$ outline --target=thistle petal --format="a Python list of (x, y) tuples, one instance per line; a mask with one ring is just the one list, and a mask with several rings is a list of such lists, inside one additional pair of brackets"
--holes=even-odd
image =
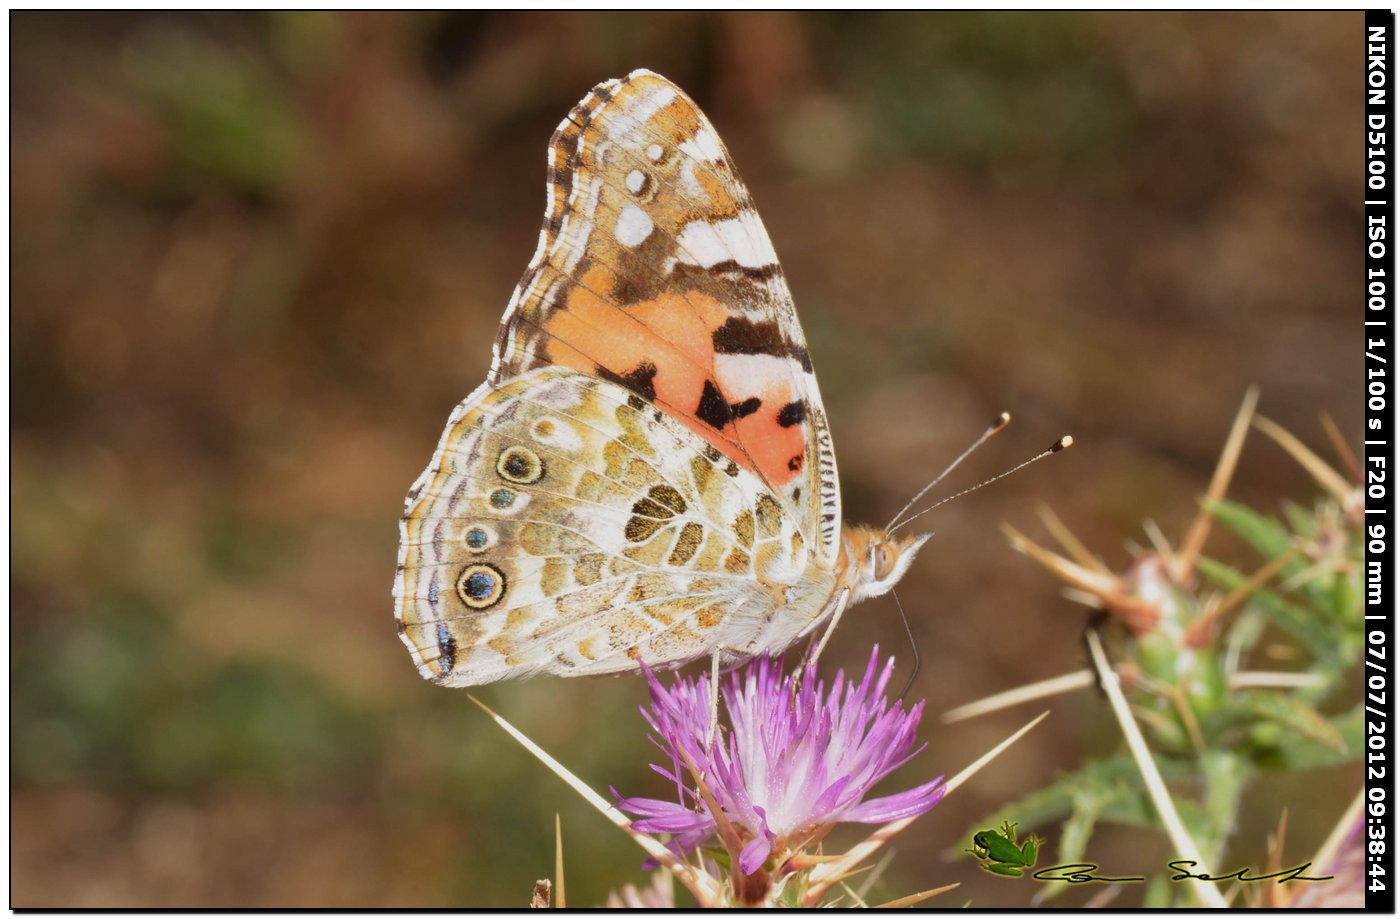
[[(722, 682), (719, 693), (732, 730), (711, 740), (709, 677), (677, 678), (668, 689), (647, 669), (651, 704), (642, 711), (655, 743), (669, 762), (651, 767), (679, 787), (678, 800), (618, 797), (618, 807), (637, 816), (635, 829), (676, 834), (669, 845), (679, 853), (698, 848), (715, 833), (719, 817), (736, 832), (725, 834), (740, 851), (729, 853), (745, 876), (759, 870), (773, 853), (821, 837), (838, 822), (880, 823), (924, 813), (939, 801), (944, 791), (941, 777), (900, 793), (866, 800), (866, 796), (876, 784), (923, 749), (915, 746), (915, 735), (923, 710), (922, 701), (908, 710), (885, 695), (895, 667), (891, 657), (882, 668), (875, 647), (858, 682), (839, 671), (829, 688), (809, 669), (796, 688), (777, 658), (757, 658)], [(687, 759), (702, 776), (710, 800), (696, 792)]]

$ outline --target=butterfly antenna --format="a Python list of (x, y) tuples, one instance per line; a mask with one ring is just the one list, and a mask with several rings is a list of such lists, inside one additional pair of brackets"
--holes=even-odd
[(887, 533), (891, 532), (902, 516), (912, 508), (926, 493), (940, 482), (978, 448), (1010, 423), (1010, 413), (1002, 412), (974, 443), (967, 448), (946, 468), (918, 492), (891, 520), (885, 529)]
[(941, 500), (929, 507), (912, 515), (901, 522), (887, 529), (887, 535), (904, 526), (916, 519), (957, 498), (981, 488), (1012, 474), (1029, 465), (1052, 454), (1057, 453), (1073, 445), (1074, 441), (1073, 436), (1065, 435), (1044, 451), (1012, 468), (978, 484), (965, 489)]
[(891, 594), (894, 599), (909, 641), (913, 659), (913, 668), (898, 698), (902, 702), (912, 686), (921, 666), (921, 659), (915, 637), (906, 614), (896, 592), (892, 590)]

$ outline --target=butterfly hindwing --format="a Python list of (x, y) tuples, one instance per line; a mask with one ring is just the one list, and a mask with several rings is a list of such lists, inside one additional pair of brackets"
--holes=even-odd
[(477, 391), (454, 411), (432, 463), (413, 487), (401, 528), (400, 566), (394, 590), (401, 635), (425, 677), (453, 686), (542, 673), (577, 675), (635, 669), (638, 659), (656, 667), (676, 665), (721, 649), (764, 648), (772, 639), (765, 629), (788, 628), (779, 614), (790, 585), (800, 582), (809, 554), (801, 534), (756, 475), (740, 467), (685, 425), (620, 385), (558, 367), (546, 367)]
[(562, 366), (621, 385), (671, 416), (766, 485), (822, 561), (830, 565), (836, 557), (841, 519), (835, 463), (823, 408), (804, 337), (771, 242), (717, 133), (698, 107), (673, 84), (654, 73), (641, 71), (599, 85), (569, 114), (549, 143), (548, 206), (538, 248), (507, 310), (496, 345), (491, 381), (498, 385), (540, 367)]

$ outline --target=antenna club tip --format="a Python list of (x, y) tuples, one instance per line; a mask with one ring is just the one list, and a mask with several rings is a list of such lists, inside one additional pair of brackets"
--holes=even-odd
[(1011, 420), (1011, 416), (1008, 412), (1002, 411), (992, 423), (991, 426), (993, 430), (998, 430), (1009, 424)]
[(1075, 443), (1074, 438), (1070, 435), (1065, 435), (1060, 439), (1050, 448), (1050, 452), (1057, 452), (1071, 447)]

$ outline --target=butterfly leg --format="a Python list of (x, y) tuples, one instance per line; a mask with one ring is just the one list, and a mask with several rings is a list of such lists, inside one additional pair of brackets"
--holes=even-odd
[(802, 670), (805, 674), (806, 669), (815, 665), (838, 624), (849, 601), (850, 591), (847, 587), (842, 591), (835, 604), (835, 608), (828, 625), (821, 637), (804, 662)]
[(843, 589), (834, 603), (830, 621), (819, 640), (815, 640), (808, 646), (809, 650), (791, 682), (791, 690), (794, 700), (810, 669), (814, 674), (816, 663), (839, 622), (849, 601), (850, 589)]

